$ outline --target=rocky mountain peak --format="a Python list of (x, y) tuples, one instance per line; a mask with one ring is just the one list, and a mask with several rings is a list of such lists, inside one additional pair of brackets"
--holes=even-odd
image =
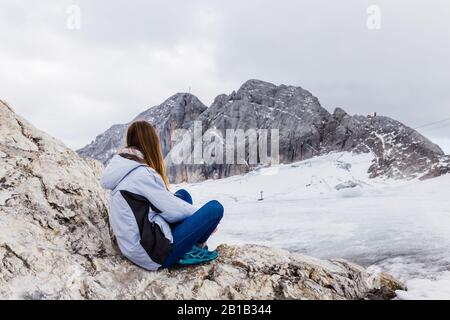
[(254, 104), (279, 109), (304, 109), (310, 107), (320, 107), (320, 104), (317, 98), (313, 96), (310, 92), (300, 87), (281, 85), (278, 86), (268, 82), (252, 79), (254, 80), (249, 80), (242, 85), (237, 92), (231, 94), (230, 100), (242, 100)]
[(157, 106), (148, 109), (137, 116), (134, 120), (141, 119), (146, 119), (153, 118), (158, 115), (161, 114), (167, 115), (179, 112), (191, 112), (196, 111), (203, 112), (206, 108), (200, 100), (195, 96), (189, 93), (178, 93), (173, 95), (166, 100), (161, 104)]
[(339, 107), (335, 109), (333, 113), (333, 118), (337, 121), (342, 121), (343, 118), (347, 116), (349, 116), (346, 111)]
[[(171, 135), (174, 129), (188, 128), (199, 115), (208, 108), (194, 95), (187, 93), (177, 93), (169, 98), (159, 105), (149, 108), (136, 116), (131, 122), (137, 120), (144, 120), (149, 122), (154, 125), (161, 138), (162, 149), (165, 154), (171, 149), (172, 145)], [(120, 147), (124, 146), (126, 130), (130, 122), (126, 123), (114, 125), (103, 133), (97, 136), (93, 142), (81, 149), (77, 151), (81, 156), (86, 157), (93, 158), (105, 164), (108, 162)]]
[(258, 94), (271, 95), (276, 89), (276, 85), (261, 80), (251, 79), (241, 85), (237, 92), (239, 94), (243, 94), (247, 93), (249, 94), (253, 93), (255, 94), (260, 93)]
[[(373, 154), (374, 163), (369, 172), (372, 177), (382, 176), (396, 178), (432, 177), (450, 171), (445, 165), (446, 161), (441, 149), (429, 140), (414, 130), (395, 120), (380, 115), (370, 116), (350, 115), (341, 108), (336, 108), (332, 115), (322, 107), (317, 97), (301, 87), (296, 86), (278, 85), (255, 79), (251, 79), (242, 84), (240, 88), (230, 94), (220, 94), (208, 109), (195, 96), (187, 94), (176, 94), (157, 107), (152, 108), (135, 117), (145, 119), (156, 125), (161, 136), (163, 151), (167, 154), (173, 146), (172, 133), (177, 127), (193, 131), (193, 122), (197, 120), (202, 122), (204, 132), (210, 128), (216, 128), (224, 137), (227, 129), (272, 129), (279, 130), (280, 145), (279, 152), (281, 163), (289, 163), (336, 151), (364, 152)], [(172, 182), (195, 181), (211, 178), (221, 178), (250, 171), (259, 165), (212, 164), (180, 165), (174, 167), (170, 164), (168, 171)], [(123, 141), (123, 135), (127, 125), (115, 126), (98, 136), (95, 142), (78, 151), (83, 157), (92, 157), (104, 163), (108, 162)]]

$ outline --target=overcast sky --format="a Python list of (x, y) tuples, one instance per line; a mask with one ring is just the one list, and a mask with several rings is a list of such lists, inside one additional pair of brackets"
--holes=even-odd
[[(394, 118), (414, 127), (450, 118), (450, 2), (446, 0), (341, 0), (244, 0), (179, 0), (161, 1), (139, 0), (82, 0), (36, 1), (0, 0), (0, 98), (9, 102), (14, 109), (38, 127), (62, 140), (70, 147), (77, 148), (89, 143), (95, 136), (115, 123), (127, 122), (144, 109), (159, 104), (174, 93), (190, 90), (208, 106), (219, 93), (230, 93), (248, 79), (255, 78), (279, 84), (297, 85), (311, 91), (331, 113), (335, 107), (342, 107), (350, 113), (367, 114), (374, 111)], [(422, 128), (421, 132), (439, 144), (450, 154), (450, 121)], [(370, 30), (367, 26), (367, 8), (375, 3), (381, 10), (381, 30)], [(72, 29), (75, 15), (71, 5), (80, 7), (81, 29)]]

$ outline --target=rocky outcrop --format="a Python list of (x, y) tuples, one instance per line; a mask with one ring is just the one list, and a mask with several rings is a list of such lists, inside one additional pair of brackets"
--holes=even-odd
[(374, 156), (373, 164), (369, 170), (372, 177), (381, 176), (396, 178), (413, 178), (428, 175), (436, 164), (440, 163), (445, 156), (440, 147), (433, 143), (413, 129), (408, 127), (397, 121), (383, 116), (351, 116), (338, 107), (323, 130), (322, 154), (332, 151), (351, 151), (359, 153), (371, 152)]
[[(141, 120), (145, 120), (153, 124), (158, 132), (161, 140), (162, 153), (167, 154), (169, 150), (173, 147), (172, 134), (174, 129), (187, 129), (198, 116), (208, 108), (195, 96), (187, 93), (179, 93), (174, 95), (159, 105), (148, 109), (135, 117), (132, 121)], [(125, 142), (126, 131), (128, 123), (123, 124), (116, 124), (103, 133), (99, 135), (88, 145), (77, 151), (81, 156), (95, 159), (105, 164), (109, 161), (119, 148), (123, 146)]]
[[(160, 299), (320, 299), (346, 300), (351, 299), (391, 299), (395, 297), (395, 290), (404, 289), (402, 284), (386, 274), (371, 274), (363, 268), (341, 260), (323, 261), (281, 250), (277, 250), (254, 245), (236, 246), (227, 246), (223, 245), (218, 248), (220, 258), (212, 263), (200, 266), (161, 271), (154, 273), (149, 273), (128, 265), (124, 268), (115, 271), (118, 278), (110, 278), (105, 282), (98, 283), (90, 279), (85, 284), (85, 295), (94, 299), (115, 298)], [(105, 283), (112, 291), (101, 290)], [(129, 281), (117, 282), (117, 279), (130, 279)]]
[(450, 158), (449, 154), (444, 156), (440, 156), (437, 161), (433, 162), (428, 170), (426, 170), (424, 174), (419, 178), (422, 180), (424, 180), (441, 176), (446, 174), (450, 174)]
[[(283, 164), (310, 158), (320, 154), (321, 134), (324, 124), (329, 121), (330, 115), (320, 104), (317, 98), (307, 91), (299, 87), (281, 85), (277, 86), (266, 82), (255, 80), (249, 80), (241, 86), (239, 90), (228, 95), (219, 95), (210, 107), (197, 118), (202, 124), (203, 133), (212, 128), (225, 140), (229, 129), (234, 130), (241, 129), (245, 132), (250, 129), (267, 129), (267, 156), (272, 156), (271, 144), (272, 138), (270, 129), (278, 129), (279, 141), (279, 161)], [(248, 139), (245, 146), (245, 164), (199, 164), (187, 166), (175, 166), (168, 162), (170, 177), (175, 181), (193, 181), (211, 178), (217, 179), (247, 172), (260, 165), (260, 163), (252, 164), (249, 160), (249, 147), (251, 143)], [(203, 143), (203, 149), (207, 151), (208, 141)], [(224, 156), (226, 153), (225, 141), (222, 145)], [(257, 131), (257, 141), (261, 136)], [(261, 155), (257, 149), (259, 159)]]
[(342, 260), (323, 261), (285, 251), (250, 245), (244, 246), (219, 246), (220, 257), (216, 262), (201, 266), (154, 272), (145, 271), (123, 259), (112, 245), (108, 224), (107, 194), (101, 189), (98, 180), (102, 166), (94, 161), (82, 159), (58, 141), (31, 126), (27, 121), (17, 115), (4, 103), (0, 101), (0, 298), (35, 299), (257, 299), (335, 299), (394, 298), (396, 290), (405, 289), (399, 282), (384, 274), (370, 272), (363, 268)]
[(45, 297), (47, 290), (38, 291), (39, 286), (52, 286), (52, 290), (66, 290), (66, 282), (84, 272), (94, 272), (93, 258), (100, 258), (113, 253), (108, 228), (107, 194), (100, 187), (98, 180), (102, 165), (93, 160), (83, 160), (73, 151), (65, 147), (62, 143), (31, 126), (26, 120), (14, 114), (6, 104), (1, 101), (0, 106), (0, 297), (12, 297), (23, 288), (23, 297)]
[[(284, 85), (277, 86), (273, 84), (257, 80), (248, 80), (239, 90), (228, 95), (223, 94), (218, 96), (209, 108), (199, 107), (195, 108), (198, 112), (191, 113), (188, 121), (184, 121), (182, 127), (175, 123), (171, 128), (179, 128), (188, 129), (193, 137), (193, 120), (201, 121), (204, 134), (209, 129), (213, 129), (222, 137), (226, 137), (226, 129), (279, 129), (279, 158), (281, 163), (289, 163), (336, 151), (371, 152), (375, 159), (369, 171), (372, 177), (381, 176), (400, 178), (432, 177), (450, 171), (450, 167), (445, 164), (447, 159), (441, 149), (416, 131), (391, 118), (380, 116), (371, 117), (355, 115), (351, 116), (338, 107), (332, 115), (320, 105), (319, 100), (304, 88)], [(168, 161), (168, 171), (172, 182), (188, 181), (192, 182), (210, 178), (221, 178), (247, 172), (261, 165), (261, 160), (256, 164), (247, 163), (239, 164), (214, 163), (178, 164)], [(124, 126), (115, 126), (96, 138), (95, 142), (78, 152), (83, 156), (90, 156), (106, 164), (123, 141)], [(171, 149), (172, 130), (160, 131), (165, 156)], [(163, 105), (150, 109), (146, 112), (159, 112)], [(270, 145), (271, 137), (269, 130), (267, 149), (270, 156)], [(247, 141), (245, 159), (248, 160), (248, 147), (251, 142)], [(203, 143), (203, 149), (207, 151), (209, 140)], [(179, 110), (180, 105), (171, 103), (172, 108)], [(190, 141), (190, 147), (193, 152), (194, 141)], [(152, 122), (157, 126), (160, 120)], [(199, 99), (190, 98), (195, 101)]]
[(299, 87), (281, 85), (277, 86), (266, 82), (255, 80), (249, 80), (241, 86), (239, 90), (227, 96), (222, 96), (216, 99), (209, 109), (200, 115), (199, 119), (207, 129), (213, 127), (221, 130), (225, 137), (225, 129), (241, 129), (246, 130), (255, 128), (260, 129), (278, 129), (280, 141), (279, 151), (280, 155), (280, 162), (288, 163), (312, 157), (320, 149), (322, 129), (330, 117), (328, 111), (321, 106), (317, 98), (307, 91)]

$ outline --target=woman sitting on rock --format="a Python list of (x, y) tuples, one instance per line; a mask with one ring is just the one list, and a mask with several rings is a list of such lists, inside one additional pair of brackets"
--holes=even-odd
[(150, 270), (156, 270), (161, 267), (168, 268), (178, 263), (184, 265), (201, 263), (213, 260), (218, 256), (217, 251), (208, 251), (206, 241), (215, 230), (223, 216), (223, 206), (214, 199), (198, 209), (192, 205), (192, 198), (186, 190), (180, 190), (173, 194), (169, 191), (169, 183), (165, 172), (165, 168), (158, 135), (154, 127), (145, 121), (136, 121), (129, 126), (126, 139), (127, 146), (114, 156), (105, 170), (101, 182), (104, 188), (111, 190), (110, 209), (110, 222), (119, 247), (124, 256), (143, 268)]

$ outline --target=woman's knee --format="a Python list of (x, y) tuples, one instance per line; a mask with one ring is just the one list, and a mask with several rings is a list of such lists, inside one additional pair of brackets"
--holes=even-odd
[(175, 192), (175, 196), (176, 196), (187, 202), (191, 204), (193, 204), (193, 202), (192, 198), (190, 194), (187, 190), (183, 189), (180, 189)]
[(216, 214), (216, 216), (218, 220), (222, 219), (224, 212), (224, 208), (222, 204), (218, 201), (216, 200), (212, 200), (207, 203), (207, 204), (210, 209), (215, 216)]

